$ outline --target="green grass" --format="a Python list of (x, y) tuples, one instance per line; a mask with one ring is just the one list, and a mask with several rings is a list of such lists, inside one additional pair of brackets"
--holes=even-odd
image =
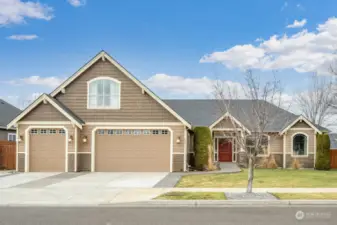
[[(253, 187), (257, 188), (288, 187), (288, 188), (295, 187), (311, 188), (324, 187), (330, 188), (333, 187), (337, 187), (337, 171), (327, 171), (307, 170), (303, 170), (259, 169), (255, 169), (255, 174)], [(195, 187), (210, 188), (223, 188), (246, 187), (247, 183), (247, 170), (243, 170), (242, 172), (229, 174), (217, 174), (195, 175), (188, 175), (183, 177), (176, 186), (177, 187), (191, 188)]]
[(337, 193), (271, 193), (275, 196), (280, 199), (285, 200), (337, 200)]
[(226, 200), (226, 197), (224, 193), (222, 192), (170, 192), (163, 194), (155, 198), (157, 200)]

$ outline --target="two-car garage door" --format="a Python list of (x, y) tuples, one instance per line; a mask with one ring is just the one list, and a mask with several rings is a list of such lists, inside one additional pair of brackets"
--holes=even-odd
[(125, 172), (170, 172), (170, 131), (158, 129), (99, 129), (96, 131), (95, 146), (95, 171), (100, 172), (108, 172), (112, 171)]
[(30, 129), (29, 150), (29, 172), (61, 172), (65, 171), (65, 142), (66, 144), (65, 129)]
[[(96, 172), (170, 172), (170, 162), (171, 154), (170, 150), (171, 142), (171, 134), (169, 130), (163, 129), (98, 129), (95, 134), (94, 166)], [(65, 130), (61, 129), (41, 129), (31, 129), (29, 133), (29, 172), (61, 172), (65, 171), (66, 159), (66, 140)]]

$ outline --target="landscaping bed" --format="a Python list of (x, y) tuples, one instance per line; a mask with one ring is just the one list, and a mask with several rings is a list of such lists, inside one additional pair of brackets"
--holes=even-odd
[(155, 200), (226, 200), (226, 197), (224, 193), (222, 192), (170, 192), (163, 194), (155, 198)]
[[(337, 187), (337, 171), (322, 171), (307, 169), (300, 170), (282, 169), (255, 169), (255, 174), (253, 186), (255, 188), (272, 188), (276, 187), (283, 188), (328, 188)], [(229, 174), (216, 174), (194, 175), (189, 175), (183, 176), (176, 186), (180, 188), (244, 188), (247, 184), (247, 170), (243, 170), (242, 172)]]

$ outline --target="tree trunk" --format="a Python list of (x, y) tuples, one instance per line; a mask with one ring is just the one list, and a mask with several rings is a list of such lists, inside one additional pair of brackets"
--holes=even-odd
[(248, 169), (248, 181), (247, 188), (246, 192), (248, 193), (252, 193), (253, 182), (254, 176), (254, 161), (252, 156), (249, 156)]

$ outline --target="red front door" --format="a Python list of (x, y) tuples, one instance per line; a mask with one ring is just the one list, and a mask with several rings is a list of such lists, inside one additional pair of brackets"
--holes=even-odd
[(219, 158), (219, 162), (232, 162), (232, 142), (226, 139), (219, 139), (218, 142)]

